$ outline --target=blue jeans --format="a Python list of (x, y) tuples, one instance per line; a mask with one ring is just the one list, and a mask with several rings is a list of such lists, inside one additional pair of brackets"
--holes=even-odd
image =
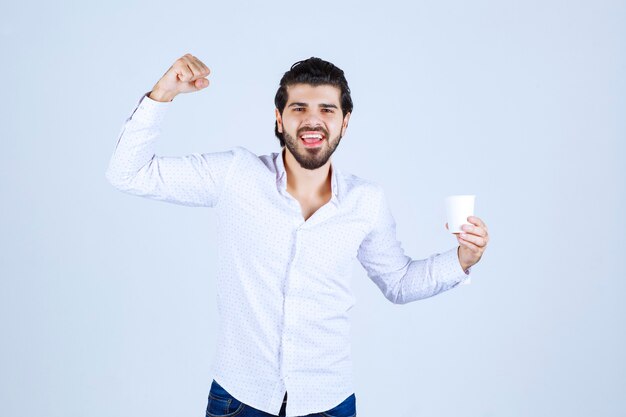
[[(214, 380), (211, 385), (206, 412), (206, 417), (276, 417), (276, 415), (270, 414), (252, 407), (236, 399)], [(354, 392), (340, 404), (333, 408), (325, 412), (309, 414), (305, 417), (356, 417), (356, 398)], [(283, 404), (278, 416), (285, 416), (285, 411), (287, 399), (287, 392), (283, 400)]]

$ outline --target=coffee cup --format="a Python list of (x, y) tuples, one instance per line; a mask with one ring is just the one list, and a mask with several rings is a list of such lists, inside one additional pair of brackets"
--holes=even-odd
[(474, 215), (475, 195), (453, 195), (446, 197), (445, 202), (446, 214), (449, 233), (463, 233), (462, 225), (469, 224), (468, 217)]

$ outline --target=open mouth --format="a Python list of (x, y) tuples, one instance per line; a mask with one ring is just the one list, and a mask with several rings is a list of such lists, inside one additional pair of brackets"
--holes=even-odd
[(313, 147), (321, 145), (325, 137), (323, 133), (316, 131), (308, 131), (310, 132), (305, 132), (300, 136), (300, 140), (303, 142), (305, 146), (309, 147)]

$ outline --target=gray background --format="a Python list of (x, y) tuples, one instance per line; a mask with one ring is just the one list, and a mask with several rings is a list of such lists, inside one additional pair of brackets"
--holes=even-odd
[(451, 194), (477, 194), (476, 214), (488, 224), (492, 241), (473, 271), (471, 284), (406, 306), (389, 304), (355, 259), (353, 280), (358, 302), (352, 312), (357, 405), (360, 416), (623, 416), (626, 410), (624, 231), (626, 71), (626, 3), (598, 1), (241, 2), (4, 2), (0, 7), (2, 61), (0, 213), (0, 414), (7, 416), (203, 416), (211, 378), (209, 367), (216, 341), (215, 272), (216, 216), (208, 209), (184, 207), (122, 194), (105, 181), (104, 173), (122, 125), (138, 101), (178, 57), (189, 51), (213, 69), (208, 90), (178, 97), (167, 116), (157, 153), (171, 156), (223, 150), (239, 144), (260, 155), (280, 150), (273, 134), (273, 99), (280, 77), (294, 62), (314, 55), (332, 61), (345, 71), (356, 103), (348, 132), (332, 160), (346, 171), (384, 184), (406, 253), (418, 260), (456, 246), (456, 239), (445, 231), (444, 197)]

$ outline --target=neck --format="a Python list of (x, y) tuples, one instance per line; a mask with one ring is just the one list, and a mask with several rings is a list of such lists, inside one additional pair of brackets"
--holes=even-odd
[(324, 197), (330, 195), (332, 190), (331, 179), (332, 171), (330, 158), (322, 167), (312, 170), (302, 168), (289, 151), (283, 147), (283, 157), (287, 179), (287, 191), (296, 197), (303, 197), (307, 198), (316, 197)]

